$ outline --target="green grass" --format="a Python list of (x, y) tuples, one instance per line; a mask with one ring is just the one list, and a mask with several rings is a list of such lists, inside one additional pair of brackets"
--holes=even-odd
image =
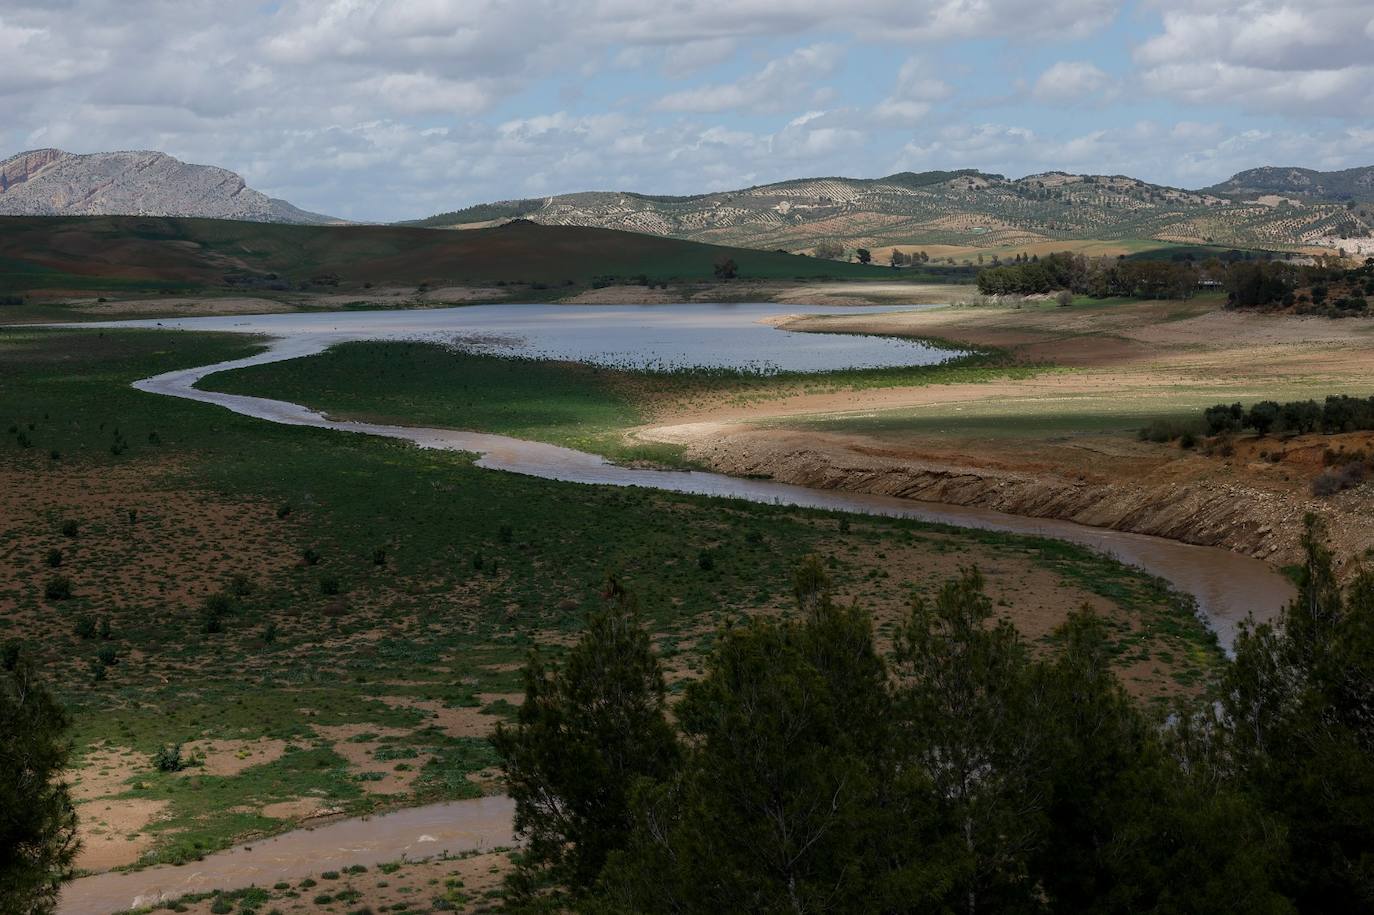
[[(710, 645), (699, 633), (759, 609), (786, 608), (792, 570), (806, 552), (844, 553), (832, 570), (840, 587), (858, 595), (890, 593), (900, 584), (875, 573), (874, 556), (891, 547), (955, 549), (972, 555), (1018, 556), (1122, 603), (1126, 614), (1177, 624), (1182, 640), (1202, 647), (1198, 670), (1212, 669), (1205, 632), (1150, 577), (1076, 546), (985, 532), (952, 530), (898, 519), (860, 518), (841, 531), (837, 514), (630, 489), (565, 484), (475, 468), (470, 455), (422, 450), (399, 442), (261, 422), (206, 405), (134, 391), (130, 381), (164, 371), (242, 356), (259, 344), (238, 336), (140, 331), (107, 332), (0, 329), (0, 466), (43, 491), (80, 475), (135, 469), (152, 489), (97, 511), (77, 507), (18, 528), (0, 526), (0, 552), (16, 576), (0, 582), (0, 602), (13, 610), (0, 625), (0, 636), (26, 639), (74, 716), (78, 755), (103, 747), (128, 747), (140, 760), (133, 782), (119, 792), (170, 802), (147, 860), (180, 860), (290, 825), (241, 810), (312, 791), (349, 811), (472, 794), (470, 773), (491, 768), (486, 742), (439, 733), (421, 711), (382, 702), (379, 697), (413, 697), (459, 708), (520, 689), (519, 662), (536, 642), (557, 654), (596, 604), (605, 573), (615, 570), (638, 595), (648, 624), (690, 660)], [(230, 598), (222, 632), (205, 631), (199, 604), (173, 601), (151, 585), (131, 586), (95, 546), (118, 541), (131, 524), (155, 524), (162, 499), (187, 492), (252, 518), (252, 538), (282, 555), (280, 568), (236, 567), (232, 548), (221, 559), (253, 585)], [(385, 802), (366, 794), (315, 728), (345, 724), (401, 735), (389, 744), (434, 754), (409, 794)], [(150, 756), (162, 744), (208, 738), (250, 740), (262, 737), (289, 741), (298, 750), (234, 776), (153, 773)], [(569, 428), (591, 416), (610, 427), (632, 414), (594, 379), (520, 418), (527, 428)], [(74, 598), (51, 604), (41, 594), (49, 549), (63, 550), (61, 572), (73, 582)], [(442, 387), (416, 375), (400, 390), (438, 412)], [(81, 639), (74, 623), (86, 613), (111, 621), (110, 642)], [(121, 654), (103, 681), (92, 682), (89, 662), (103, 643)], [(169, 529), (160, 550), (196, 557), (206, 546)], [(522, 393), (514, 373), (487, 393), (515, 408)], [(231, 589), (228, 576), (194, 581), (193, 593), (206, 596)], [(321, 594), (321, 576), (339, 580), (340, 596)], [(454, 370), (475, 381), (478, 364), (460, 361)], [(438, 355), (417, 346), (415, 371)], [(74, 539), (60, 532), (69, 515), (80, 527)], [(313, 567), (299, 560), (307, 547), (321, 558)], [(708, 571), (697, 560), (704, 550), (715, 558)], [(371, 357), (366, 347), (334, 358)]]
[(1008, 364), (999, 353), (976, 354), (941, 365), (828, 372), (762, 374), (721, 369), (689, 369), (670, 371), (631, 371), (580, 364), (465, 354), (435, 344), (406, 342), (358, 342), (339, 345), (320, 355), (221, 373), (207, 378), (200, 386), (210, 390), (270, 397), (302, 403), (341, 418), (481, 431), (560, 444), (622, 460), (644, 460), (679, 465), (680, 448), (625, 440), (624, 431), (649, 421), (657, 405), (720, 397), (734, 403), (772, 399), (793, 394), (933, 384), (971, 383), (1006, 378), (1025, 378), (1044, 370), (1040, 367)]

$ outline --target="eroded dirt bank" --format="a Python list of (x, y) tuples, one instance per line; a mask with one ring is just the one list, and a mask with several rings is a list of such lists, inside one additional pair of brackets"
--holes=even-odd
[[(697, 435), (688, 447), (687, 455), (719, 472), (737, 476), (764, 477), (813, 488), (880, 494), (922, 501), (976, 506), (1016, 515), (1060, 519), (1093, 526), (1170, 538), (1188, 543), (1220, 547), (1282, 565), (1297, 560), (1303, 515), (1311, 510), (1327, 519), (1339, 555), (1355, 556), (1374, 546), (1374, 498), (1355, 490), (1327, 499), (1310, 498), (1294, 487), (1275, 487), (1234, 474), (1230, 479), (1111, 479), (1114, 473), (1058, 473), (1043, 467), (986, 466), (975, 463), (922, 459), (848, 437), (736, 426), (717, 429), (713, 435)], [(1099, 455), (1105, 470), (1114, 459), (1110, 454)]]

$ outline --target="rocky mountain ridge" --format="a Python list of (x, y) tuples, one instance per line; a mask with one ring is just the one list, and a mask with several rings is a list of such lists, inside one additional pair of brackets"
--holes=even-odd
[(326, 224), (339, 221), (300, 209), (285, 201), (272, 198), (248, 187), (240, 175), (219, 167), (189, 164), (157, 151), (131, 151), (73, 154), (55, 148), (25, 151), (0, 162), (0, 216), (103, 215), (175, 216), (213, 218), (279, 223)]

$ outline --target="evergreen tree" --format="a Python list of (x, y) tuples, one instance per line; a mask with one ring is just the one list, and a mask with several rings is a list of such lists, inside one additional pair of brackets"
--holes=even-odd
[(1236, 779), (1285, 825), (1290, 850), (1280, 884), (1302, 911), (1374, 911), (1374, 575), (1359, 572), (1347, 590), (1341, 589), (1321, 521), (1309, 515), (1303, 543), (1306, 553), (1297, 599), (1285, 609), (1278, 626), (1262, 625), (1243, 632), (1237, 642), (1236, 659), (1223, 681), (1221, 739), (1225, 740)]
[(12, 915), (46, 915), (54, 910), (61, 884), (71, 878), (78, 845), (75, 816), (67, 787), (59, 778), (67, 766), (70, 749), (64, 735), (70, 723), (67, 714), (39, 680), (28, 659), (17, 653), (12, 662), (6, 657), (7, 672), (0, 673), (0, 911)]
[(561, 667), (548, 665), (536, 649), (525, 671), (525, 699), (513, 727), (499, 726), (492, 740), (504, 763), (509, 793), (516, 803), (515, 827), (527, 841), (522, 867), (510, 883), (517, 897), (534, 893), (543, 881), (581, 893), (593, 885), (609, 853), (623, 844), (630, 825), (628, 792), (637, 777), (667, 778), (679, 757), (675, 736), (665, 717), (665, 687), (661, 667), (638, 616), (634, 601), (613, 577), (605, 590), (606, 605), (589, 616), (586, 630)]
[(899, 631), (895, 654), (900, 685), (899, 712), (906, 728), (902, 740), (913, 761), (933, 782), (941, 831), (953, 840), (947, 851), (955, 876), (945, 903), (952, 909), (972, 914), (982, 911), (1038, 911), (1040, 894), (1027, 864), (1046, 829), (1045, 809), (1049, 787), (1042, 771), (1028, 654), (1017, 632), (1005, 618), (992, 623), (992, 607), (976, 568), (943, 585), (934, 601), (916, 600), (907, 624)]
[(873, 644), (871, 619), (861, 609), (835, 605), (820, 565), (812, 557), (799, 570), (796, 591), (803, 620), (785, 623), (761, 620), (724, 632), (704, 679), (690, 686), (677, 712), (691, 749), (681, 777), (668, 784), (642, 785), (635, 804), (638, 815), (630, 850), (612, 863), (605, 884), (607, 906), (620, 912), (788, 911), (865, 912), (933, 907), (946, 881), (938, 857), (928, 854), (932, 816), (928, 783), (918, 774), (896, 770), (886, 669)]

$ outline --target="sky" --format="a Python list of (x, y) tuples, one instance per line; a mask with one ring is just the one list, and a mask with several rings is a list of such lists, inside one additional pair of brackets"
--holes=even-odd
[(976, 168), (1013, 177), (1052, 170), (1117, 174), (1188, 188), (1211, 185), (1244, 168), (1276, 164), (1331, 169), (1374, 164), (1374, 5), (1368, 0), (1147, 0), (1126, 4), (1097, 0), (137, 0), (0, 0), (0, 156), (42, 146), (82, 152), (146, 148), (240, 172), (251, 186), (314, 211), (359, 221), (415, 218), (480, 202), (584, 190), (695, 193), (811, 176), (875, 177), (905, 170)]

